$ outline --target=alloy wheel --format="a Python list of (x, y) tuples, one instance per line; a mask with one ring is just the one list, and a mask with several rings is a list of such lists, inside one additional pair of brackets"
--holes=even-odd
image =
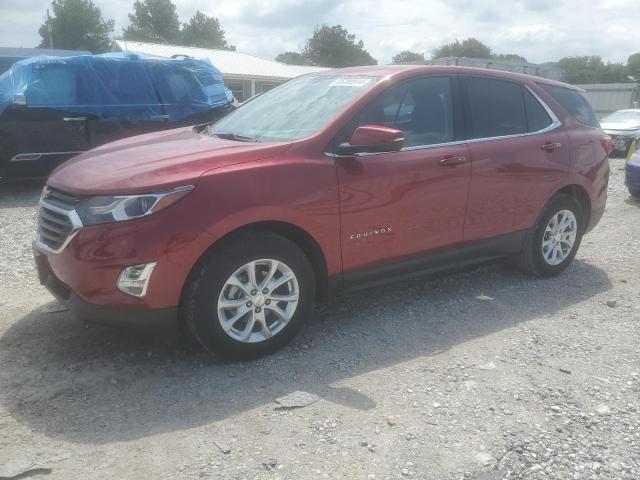
[(264, 341), (278, 334), (291, 320), (297, 308), (299, 296), (299, 286), (295, 273), (284, 263), (274, 259), (259, 259), (248, 263), (236, 270), (226, 281), (219, 296), (217, 306), (218, 319), (224, 331), (235, 340), (246, 343), (255, 343)]
[(573, 212), (569, 210), (561, 210), (552, 216), (544, 232), (541, 245), (543, 257), (546, 263), (550, 265), (557, 265), (561, 263), (570, 255), (576, 240), (578, 231), (578, 226), (576, 218)]

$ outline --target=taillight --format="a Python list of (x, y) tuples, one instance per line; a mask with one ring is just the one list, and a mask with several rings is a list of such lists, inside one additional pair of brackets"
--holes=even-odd
[(607, 155), (610, 155), (613, 150), (613, 142), (610, 136), (606, 135), (605, 135), (600, 138), (600, 140), (602, 145)]

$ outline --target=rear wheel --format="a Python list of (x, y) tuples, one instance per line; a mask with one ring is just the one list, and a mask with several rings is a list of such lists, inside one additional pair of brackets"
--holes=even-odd
[(315, 294), (315, 278), (312, 266), (307, 257), (297, 245), (289, 240), (269, 232), (255, 232), (224, 243), (216, 248), (199, 262), (186, 288), (181, 310), (181, 315), (196, 339), (206, 348), (226, 358), (239, 359), (248, 359), (273, 352), (288, 343), (301, 328), (305, 319), (312, 316)]
[(631, 195), (637, 198), (640, 198), (640, 189), (637, 189), (629, 187), (628, 190), (630, 194)]
[(540, 277), (556, 276), (566, 269), (573, 260), (579, 248), (584, 229), (583, 220), (584, 216), (580, 205), (574, 197), (562, 194), (553, 198), (547, 205), (540, 216), (537, 223), (529, 233), (518, 261), (518, 265), (526, 272)]

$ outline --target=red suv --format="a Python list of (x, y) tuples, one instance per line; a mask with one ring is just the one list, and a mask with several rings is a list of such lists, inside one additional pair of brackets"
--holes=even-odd
[(468, 68), (424, 66), (376, 66), (328, 71), (296, 78), (250, 101), (215, 124), (137, 136), (96, 148), (60, 166), (50, 177), (41, 199), (35, 253), (41, 281), (82, 317), (108, 321), (131, 317), (133, 321), (179, 319), (205, 347), (227, 357), (249, 358), (275, 350), (290, 340), (313, 311), (314, 302), (347, 290), (446, 267), (511, 256), (525, 271), (543, 277), (560, 274), (573, 260), (583, 235), (599, 222), (605, 207), (609, 169), (607, 157), (611, 147), (581, 89), (535, 77)]

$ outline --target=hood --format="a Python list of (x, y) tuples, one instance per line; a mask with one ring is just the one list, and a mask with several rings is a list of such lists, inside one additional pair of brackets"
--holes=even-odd
[(50, 176), (47, 182), (50, 186), (78, 195), (123, 194), (149, 193), (189, 184), (194, 184), (202, 174), (210, 170), (270, 157), (284, 151), (289, 147), (290, 143), (261, 143), (232, 141), (200, 134), (191, 127), (131, 137), (104, 145), (77, 156), (58, 167)]
[(632, 120), (625, 122), (601, 122), (601, 127), (603, 130), (628, 131), (640, 130), (640, 121), (636, 120)]

